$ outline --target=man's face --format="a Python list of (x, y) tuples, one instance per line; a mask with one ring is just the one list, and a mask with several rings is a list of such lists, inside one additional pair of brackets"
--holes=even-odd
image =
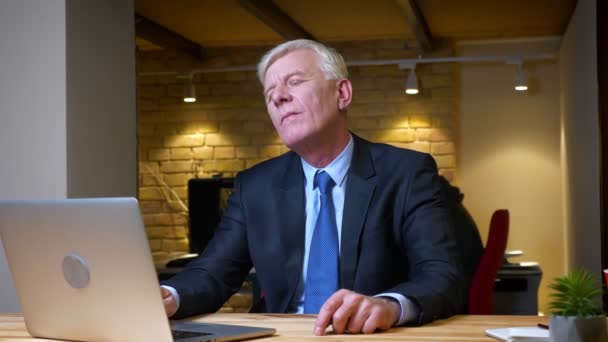
[(264, 82), (264, 93), (268, 112), (273, 123), (284, 144), (293, 149), (309, 142), (318, 135), (331, 133), (332, 123), (340, 117), (340, 109), (344, 109), (339, 102), (340, 92), (337, 80), (326, 80), (325, 76), (318, 66), (317, 54), (307, 48), (290, 52), (274, 61), (266, 71)]

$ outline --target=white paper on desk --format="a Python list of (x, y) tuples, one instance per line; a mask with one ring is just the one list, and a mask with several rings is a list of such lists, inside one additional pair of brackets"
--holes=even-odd
[(537, 327), (513, 327), (509, 328), (505, 328), (489, 329), (485, 331), (487, 336), (506, 342), (515, 342), (519, 341), (534, 342), (549, 341), (549, 330)]

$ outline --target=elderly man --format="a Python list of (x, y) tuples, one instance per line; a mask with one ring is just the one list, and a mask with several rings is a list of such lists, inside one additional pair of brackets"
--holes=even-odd
[(332, 49), (311, 40), (296, 40), (281, 44), (267, 53), (258, 65), (258, 75), (264, 87), (264, 96), (270, 117), (282, 140), (292, 151), (257, 165), (238, 174), (234, 191), (212, 240), (203, 254), (182, 272), (162, 285), (163, 297), (168, 316), (179, 317), (217, 311), (230, 296), (238, 290), (251, 267), (255, 267), (259, 282), (265, 294), (262, 309), (268, 312), (319, 313), (312, 331), (322, 336), (330, 323), (336, 333), (369, 333), (405, 323), (422, 324), (457, 313), (463, 297), (463, 279), (449, 216), (441, 197), (436, 166), (430, 155), (366, 141), (348, 132), (347, 109), (352, 99), (352, 88), (343, 58)]

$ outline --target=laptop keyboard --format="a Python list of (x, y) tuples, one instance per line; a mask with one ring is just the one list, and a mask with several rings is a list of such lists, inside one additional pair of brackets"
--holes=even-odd
[(199, 337), (203, 336), (212, 335), (211, 333), (200, 332), (196, 332), (180, 330), (171, 330), (172, 336), (174, 340), (176, 340), (188, 338)]

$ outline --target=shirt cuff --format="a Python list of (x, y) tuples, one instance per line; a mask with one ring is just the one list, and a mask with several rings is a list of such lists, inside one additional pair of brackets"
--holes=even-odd
[(400, 316), (398, 320), (394, 325), (397, 326), (414, 321), (416, 320), (419, 315), (419, 311), (417, 306), (413, 302), (403, 295), (399, 293), (382, 293), (373, 297), (387, 297), (391, 298), (395, 300), (399, 303), (401, 311)]
[(175, 288), (165, 285), (161, 285), (161, 287), (167, 290), (171, 293), (175, 300), (176, 304), (176, 308), (179, 309), (180, 303), (180, 298)]

